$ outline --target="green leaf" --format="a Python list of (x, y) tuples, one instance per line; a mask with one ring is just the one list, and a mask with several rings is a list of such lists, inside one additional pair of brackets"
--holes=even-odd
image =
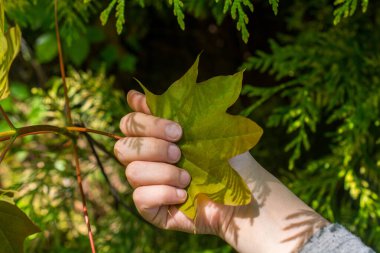
[(56, 37), (54, 33), (47, 33), (38, 37), (35, 44), (36, 55), (39, 62), (42, 63), (47, 63), (53, 60), (58, 54), (58, 49)]
[(86, 35), (89, 42), (94, 43), (99, 43), (104, 41), (105, 39), (105, 33), (98, 27), (94, 26), (87, 28), (87, 33)]
[(117, 2), (117, 0), (112, 0), (109, 4), (105, 10), (103, 10), (100, 16), (100, 19), (103, 26), (106, 24), (109, 18), (109, 16), (114, 7)]
[(90, 51), (90, 44), (88, 38), (84, 36), (84, 37), (79, 38), (78, 40), (74, 40), (74, 43), (70, 46), (65, 47), (65, 51), (69, 57), (72, 62), (73, 62), (75, 66), (80, 66), (86, 59), (87, 58)]
[(176, 121), (183, 127), (183, 137), (178, 144), (182, 152), (182, 158), (177, 165), (187, 170), (192, 175), (192, 180), (188, 190), (188, 200), (179, 208), (190, 218), (196, 218), (197, 199), (200, 194), (204, 194), (214, 201), (228, 205), (244, 205), (251, 202), (251, 194), (244, 181), (229, 164), (228, 159), (245, 152), (255, 146), (262, 134), (262, 129), (254, 122), (241, 116), (232, 116), (225, 112), (237, 100), (241, 91), (243, 72), (239, 72), (233, 75), (223, 76), (217, 76), (197, 84), (198, 66), (199, 56), (194, 64), (183, 77), (178, 80), (162, 95), (154, 95), (141, 84), (145, 92), (148, 105), (153, 115)]
[(17, 206), (5, 201), (0, 200), (0, 253), (23, 253), (23, 243), (26, 237), (35, 233), (40, 232), (39, 228), (35, 225), (32, 222)]
[(132, 73), (131, 72), (135, 71), (136, 67), (137, 59), (137, 57), (131, 54), (128, 54), (128, 55), (121, 57), (118, 65), (120, 70)]
[(269, 2), (272, 7), (272, 9), (275, 15), (279, 14), (278, 13), (279, 0), (269, 0)]
[(20, 48), (21, 36), (21, 32), (18, 26), (12, 27), (6, 31), (5, 28), (4, 5), (3, 0), (0, 0), (0, 100), (1, 100), (9, 96), (8, 78), (8, 74), (12, 63), (18, 53)]
[(100, 18), (102, 25), (105, 25), (107, 22), (109, 18), (109, 15), (114, 8), (116, 4), (116, 16), (115, 14), (116, 19), (116, 23), (117, 33), (120, 34), (121, 34), (123, 29), (123, 25), (125, 24), (125, 14), (124, 16), (125, 8), (125, 0), (112, 0), (104, 11), (101, 12)]
[(2, 189), (0, 187), (0, 201), (4, 201), (10, 203), (10, 204), (14, 204), (14, 195), (16, 192), (12, 190), (8, 190)]
[(180, 0), (169, 0), (169, 4), (172, 5), (173, 5), (173, 12), (176, 17), (177, 17), (177, 21), (181, 29), (184, 30), (185, 28), (185, 24), (184, 19), (185, 17), (183, 11), (184, 3)]
[(117, 32), (119, 35), (121, 34), (123, 29), (123, 25), (125, 24), (125, 18), (124, 14), (125, 10), (125, 0), (118, 0), (118, 2), (116, 8), (116, 24)]

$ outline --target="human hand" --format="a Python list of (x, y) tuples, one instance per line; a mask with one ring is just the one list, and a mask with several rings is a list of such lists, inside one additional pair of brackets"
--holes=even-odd
[(193, 233), (203, 233), (219, 235), (225, 230), (226, 224), (234, 214), (236, 208), (214, 203), (204, 196), (199, 198), (197, 217), (194, 222), (177, 209), (177, 205), (185, 202), (187, 195), (185, 189), (190, 182), (190, 175), (184, 170), (175, 166), (175, 163), (179, 161), (181, 153), (178, 147), (174, 143), (182, 137), (182, 130), (180, 125), (174, 122), (152, 116), (146, 103), (146, 99), (144, 95), (135, 91), (130, 91), (127, 96), (130, 107), (135, 111), (123, 117), (120, 123), (120, 129), (127, 137), (115, 143), (115, 153), (118, 158), (126, 167), (126, 176), (130, 184), (134, 188), (133, 199), (138, 210), (144, 219), (161, 228), (170, 229)]
[(197, 198), (197, 218), (193, 221), (178, 210), (177, 206), (185, 202), (187, 196), (185, 189), (190, 182), (190, 175), (184, 170), (174, 165), (180, 160), (181, 153), (178, 147), (174, 143), (180, 139), (182, 134), (181, 128), (177, 123), (156, 117), (151, 115), (144, 95), (135, 91), (130, 91), (127, 97), (129, 105), (135, 112), (126, 115), (120, 122), (121, 131), (128, 137), (118, 141), (115, 145), (115, 153), (117, 157), (126, 167), (126, 176), (134, 190), (133, 199), (138, 210), (144, 219), (161, 228), (170, 229), (193, 233), (213, 234), (219, 236), (234, 247), (238, 252), (254, 252), (258, 253), (279, 252), (297, 252), (314, 232), (329, 223), (297, 197), (285, 186), (259, 164), (248, 152), (230, 159), (230, 164), (246, 182), (253, 196), (251, 204), (244, 206), (227, 206), (213, 202), (203, 195)]

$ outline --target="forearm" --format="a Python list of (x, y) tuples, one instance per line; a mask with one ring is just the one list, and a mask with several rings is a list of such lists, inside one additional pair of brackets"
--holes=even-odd
[(325, 226), (328, 222), (315, 212), (296, 196), (279, 181), (262, 167), (255, 160), (249, 153), (245, 153), (230, 160), (231, 166), (237, 170), (242, 177), (246, 180), (253, 196), (253, 203), (249, 206), (241, 207), (235, 210), (231, 220), (227, 223), (221, 225), (221, 236), (230, 244), (240, 252), (297, 252), (300, 247), (321, 227)]

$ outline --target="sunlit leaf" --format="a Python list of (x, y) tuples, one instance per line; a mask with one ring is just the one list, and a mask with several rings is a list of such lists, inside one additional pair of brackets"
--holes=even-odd
[(192, 180), (188, 189), (188, 199), (180, 208), (189, 218), (195, 218), (196, 214), (197, 199), (200, 194), (204, 194), (214, 201), (228, 205), (244, 205), (251, 202), (251, 194), (242, 178), (229, 165), (229, 159), (250, 149), (257, 143), (262, 134), (262, 129), (254, 122), (241, 116), (232, 116), (225, 112), (238, 98), (241, 90), (243, 73), (239, 72), (233, 75), (215, 77), (197, 84), (198, 66), (199, 57), (195, 63), (182, 78), (177, 81), (162, 95), (154, 95), (144, 87), (148, 105), (154, 115), (176, 121), (183, 127), (183, 136), (179, 144), (183, 156), (177, 165), (187, 170), (192, 175)]
[(4, 5), (3, 0), (0, 0), (0, 100), (4, 99), (4, 98), (8, 97), (9, 93), (8, 80), (8, 75), (10, 67), (13, 61), (18, 53), (20, 48), (21, 36), (21, 32), (18, 26), (10, 28), (6, 31), (5, 30)]
[(0, 253), (23, 253), (23, 243), (26, 237), (40, 231), (38, 227), (31, 222), (30, 220), (17, 206), (5, 201), (0, 200)]
[(11, 190), (7, 190), (3, 189), (0, 188), (0, 201), (4, 201), (10, 203), (10, 204), (14, 204), (14, 197), (15, 191)]

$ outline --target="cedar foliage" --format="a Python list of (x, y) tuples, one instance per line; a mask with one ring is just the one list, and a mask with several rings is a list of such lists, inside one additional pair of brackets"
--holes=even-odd
[[(276, 86), (268, 88), (262, 87), (246, 86), (244, 91), (248, 96), (256, 98), (256, 102), (243, 110), (245, 114), (254, 114), (262, 108), (268, 100), (277, 99), (275, 106), (267, 116), (266, 124), (268, 128), (284, 127), (290, 137), (283, 149), (290, 154), (288, 166), (291, 172), (284, 173), (292, 190), (332, 221), (341, 223), (359, 235), (376, 248), (380, 247), (380, 232), (378, 226), (380, 219), (380, 204), (379, 200), (380, 184), (380, 120), (380, 81), (379, 77), (380, 61), (380, 30), (374, 28), (380, 26), (380, 21), (376, 14), (380, 7), (378, 3), (373, 3), (372, 10), (368, 10), (365, 15), (359, 14), (348, 21), (343, 21), (339, 26), (317, 23), (308, 16), (307, 9), (296, 17), (289, 18), (288, 23), (295, 30), (300, 30), (295, 36), (280, 35), (277, 39), (269, 41), (270, 52), (257, 51), (255, 56), (248, 58), (244, 65), (249, 70), (254, 69), (271, 74), (279, 82)], [(334, 24), (342, 17), (352, 16), (359, 1), (336, 1), (337, 7), (334, 12)], [(368, 1), (362, 1), (362, 10), (367, 11)], [(320, 9), (326, 9), (327, 3), (318, 3)]]
[[(153, 72), (162, 83), (169, 82), (158, 74), (166, 66), (155, 66), (158, 70), (145, 71), (140, 69), (145, 50), (149, 50), (145, 39), (158, 29), (153, 22), (158, 19), (171, 24), (172, 33), (163, 35), (175, 40), (178, 33), (194, 32), (194, 20), (203, 24), (214, 24), (235, 40), (234, 30), (227, 30), (231, 26), (239, 31), (240, 40), (249, 44), (240, 43), (235, 53), (240, 57), (234, 68), (241, 64), (245, 68), (248, 78), (262, 72), (265, 82), (254, 82), (244, 88), (245, 99), (236, 107), (266, 127), (264, 137), (253, 155), (273, 172), (304, 200), (331, 221), (344, 224), (376, 250), (380, 251), (380, 208), (379, 204), (380, 174), (380, 111), (380, 78), (379, 17), (380, 3), (368, 0), (302, 1), (200, 0), (181, 1), (125, 0), (75, 0), (59, 2), (59, 18), (66, 62), (75, 67), (69, 74), (73, 89), (70, 95), (78, 116), (74, 120), (76, 124), (82, 124), (117, 132), (117, 120), (128, 111), (120, 87), (126, 79), (119, 74), (149, 76)], [(23, 192), (16, 202), (45, 233), (38, 234), (36, 239), (26, 242), (26, 252), (87, 252), (89, 248), (81, 216), (76, 207), (78, 198), (68, 151), (64, 149), (64, 138), (36, 136), (18, 141), (1, 166), (0, 186)], [(62, 102), (62, 87), (59, 80), (54, 42), (53, 2), (46, 0), (5, 0), (7, 22), (19, 24), (23, 32), (24, 42), (19, 62), (14, 64), (11, 79), (11, 98), (1, 102), (15, 123), (27, 125), (55, 120), (57, 124), (63, 124)], [(215, 238), (157, 230), (143, 223), (131, 213), (121, 207), (115, 208), (115, 200), (105, 186), (106, 182), (91, 151), (84, 143), (79, 143), (85, 181), (92, 191), (88, 196), (99, 252), (161, 252), (232, 252), (231, 248)], [(128, 188), (124, 180), (123, 169), (105, 153), (99, 150), (99, 155), (114, 186), (128, 205), (132, 206)], [(282, 23), (274, 35), (263, 35), (269, 43), (254, 47), (262, 34), (253, 35), (252, 27), (264, 27), (267, 32), (273, 28), (268, 23), (252, 23), (252, 18), (263, 12)], [(97, 140), (111, 151), (113, 143), (103, 138)], [(215, 48), (221, 60), (230, 48)], [(116, 73), (117, 86), (112, 78), (105, 77)], [(7, 128), (5, 122), (0, 120), (1, 131)], [(246, 51), (253, 55), (242, 61)], [(191, 60), (204, 48), (197, 48)]]

